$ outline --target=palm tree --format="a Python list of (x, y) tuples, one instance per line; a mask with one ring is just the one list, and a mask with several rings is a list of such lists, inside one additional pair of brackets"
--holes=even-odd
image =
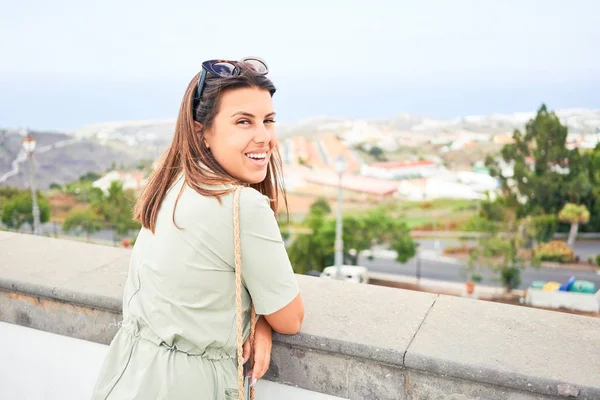
[(572, 203), (567, 203), (559, 213), (558, 216), (560, 221), (572, 224), (571, 225), (567, 243), (569, 246), (573, 246), (575, 239), (577, 235), (578, 229), (579, 224), (584, 224), (588, 222), (590, 218), (590, 213), (584, 205), (579, 205)]

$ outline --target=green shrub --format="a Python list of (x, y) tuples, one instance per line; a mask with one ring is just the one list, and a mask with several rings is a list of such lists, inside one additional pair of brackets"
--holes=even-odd
[(532, 223), (534, 231), (534, 235), (535, 239), (539, 242), (549, 242), (558, 228), (559, 223), (558, 219), (556, 215), (541, 215), (532, 217)]
[(546, 261), (566, 263), (572, 262), (576, 259), (575, 255), (573, 251), (565, 242), (561, 241), (551, 241), (547, 243), (542, 243), (534, 252), (534, 256), (541, 261)]
[(488, 220), (501, 222), (504, 218), (504, 207), (501, 201), (493, 201), (488, 200), (481, 202), (480, 216)]
[(497, 257), (503, 254), (508, 250), (510, 245), (508, 241), (500, 237), (491, 237), (489, 238), (481, 239), (481, 244), (483, 248), (483, 253), (485, 257)]
[(599, 253), (596, 257), (596, 262), (599, 267), (600, 267), (600, 255)]
[(424, 201), (420, 203), (419, 207), (422, 209), (428, 209), (432, 208), (433, 204), (431, 201)]
[(521, 269), (514, 267), (510, 267), (501, 271), (501, 280), (505, 287), (510, 287), (510, 289), (514, 289), (518, 288), (522, 281), (521, 278)]
[(455, 254), (466, 253), (470, 253), (476, 249), (476, 247), (467, 245), (466, 244), (462, 244), (458, 246), (449, 246), (444, 248), (443, 253), (448, 255)]
[(468, 220), (465, 225), (463, 229), (468, 232), (498, 232), (498, 223), (494, 221), (489, 220), (485, 218), (476, 216)]

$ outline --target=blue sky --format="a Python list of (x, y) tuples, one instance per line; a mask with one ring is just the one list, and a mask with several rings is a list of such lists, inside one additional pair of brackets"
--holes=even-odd
[(378, 118), (406, 112), (437, 117), (535, 110), (543, 100), (552, 108), (577, 107), (600, 108), (600, 2), (593, 0), (531, 0), (477, 1), (473, 0), (387, 1), (290, 1), (290, 7), (274, 1), (236, 1), (218, 2), (175, 0), (167, 1), (112, 0), (87, 2), (76, 0), (0, 0), (0, 127), (27, 127), (71, 130), (90, 123), (125, 120), (175, 118), (186, 83), (197, 72), (203, 59), (234, 58), (257, 54), (267, 60), (278, 91), (274, 101), (281, 122), (319, 115), (332, 115), (353, 118)]

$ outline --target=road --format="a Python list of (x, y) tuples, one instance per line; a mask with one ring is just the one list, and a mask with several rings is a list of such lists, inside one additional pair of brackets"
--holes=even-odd
[[(586, 261), (590, 257), (594, 257), (600, 253), (600, 241), (594, 240), (579, 240), (574, 243), (573, 249), (576, 255), (579, 256), (582, 261)], [(448, 246), (458, 246), (462, 243), (458, 240), (444, 239), (439, 240), (427, 239), (416, 239), (416, 242), (418, 242), (423, 250), (441, 251)], [(469, 245), (476, 245), (476, 241), (473, 240), (469, 241), (464, 242)]]
[[(521, 274), (522, 282), (519, 288), (523, 289), (529, 287), (533, 281), (537, 280), (546, 281), (554, 281), (562, 283), (566, 283), (571, 276), (575, 276), (579, 280), (587, 280), (595, 283), (597, 288), (600, 288), (600, 276), (596, 272), (570, 269), (560, 269), (542, 268), (538, 269), (531, 267), (527, 267)], [(464, 282), (465, 278), (461, 275), (462, 263), (452, 260), (443, 260), (443, 257), (430, 258), (421, 260), (421, 277), (425, 278), (458, 282)], [(388, 258), (376, 258), (371, 261), (366, 257), (361, 256), (358, 263), (366, 267), (370, 270), (368, 271), (411, 276), (416, 276), (416, 264), (417, 262), (415, 258), (404, 264), (400, 263)], [(501, 286), (500, 283), (493, 280), (494, 276), (493, 272), (485, 268), (480, 268), (475, 272), (483, 277), (481, 284), (492, 286)]]

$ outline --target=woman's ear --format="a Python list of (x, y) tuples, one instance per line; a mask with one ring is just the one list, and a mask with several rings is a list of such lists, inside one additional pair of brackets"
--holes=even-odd
[(198, 135), (202, 133), (203, 128), (203, 124), (197, 121), (193, 121), (194, 132)]
[(201, 145), (204, 145), (208, 150), (210, 147), (205, 134), (203, 134), (203, 126), (200, 122), (194, 121), (194, 129), (195, 133), (200, 140), (202, 141)]

